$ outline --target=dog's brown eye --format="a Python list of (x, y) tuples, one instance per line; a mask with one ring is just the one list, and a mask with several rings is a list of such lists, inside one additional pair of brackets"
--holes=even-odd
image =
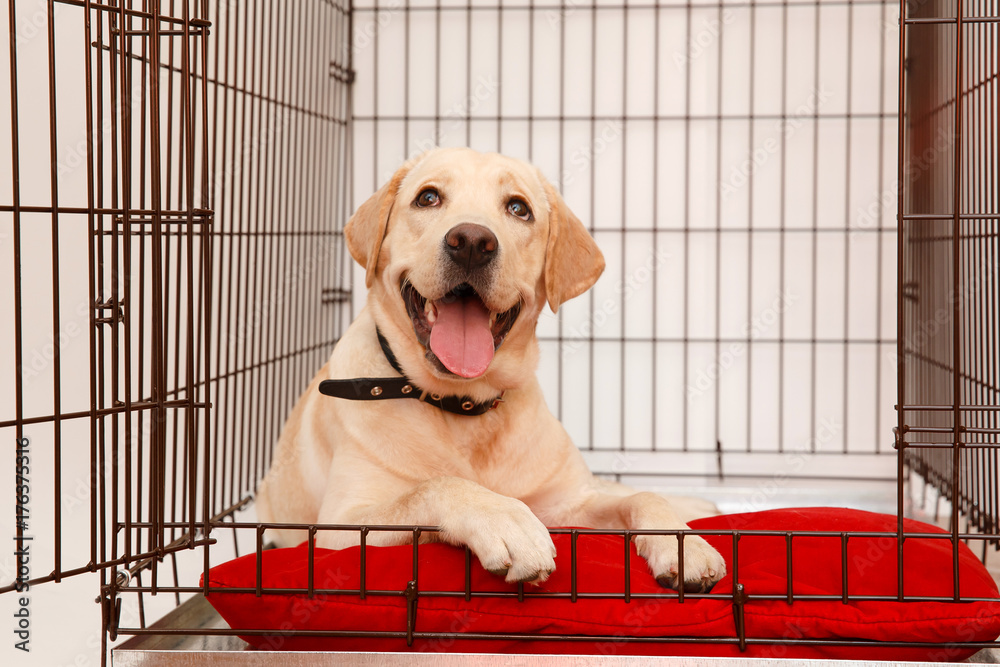
[(440, 202), (440, 196), (436, 189), (428, 188), (421, 191), (418, 195), (415, 201), (415, 204), (420, 207), (430, 207), (437, 206)]
[(509, 200), (507, 207), (507, 211), (513, 215), (523, 220), (528, 221), (532, 220), (532, 213), (529, 207), (523, 200), (516, 198)]

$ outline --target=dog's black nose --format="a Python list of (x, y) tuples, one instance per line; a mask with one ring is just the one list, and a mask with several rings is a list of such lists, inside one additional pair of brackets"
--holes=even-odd
[(461, 223), (448, 231), (444, 238), (444, 247), (448, 255), (457, 265), (468, 270), (478, 269), (489, 263), (495, 257), (498, 246), (498, 241), (494, 233), (484, 226), (471, 223)]

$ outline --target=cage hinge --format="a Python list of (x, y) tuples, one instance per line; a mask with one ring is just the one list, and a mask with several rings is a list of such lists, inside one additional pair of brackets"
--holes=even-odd
[(723, 466), (723, 447), (721, 441), (717, 439), (715, 452), (716, 454), (717, 478), (719, 481), (723, 481), (725, 477)]
[(417, 583), (415, 580), (411, 580), (407, 584), (404, 594), (407, 601), (407, 629), (406, 642), (408, 647), (412, 646), (415, 627), (415, 622), (417, 607), (417, 600), (418, 596)]
[(349, 302), (351, 298), (351, 291), (340, 288), (324, 288), (321, 292), (321, 304), (326, 305)]
[(124, 320), (124, 301), (116, 301), (110, 298), (102, 302), (99, 298), (95, 303), (94, 307), (97, 312), (94, 320), (97, 325), (104, 324), (113, 325)]
[(744, 585), (740, 583), (736, 583), (734, 588), (733, 597), (733, 609), (735, 626), (738, 640), (738, 644), (740, 652), (745, 652), (746, 648), (746, 636), (745, 623), (744, 606), (748, 599), (744, 589)]
[(333, 78), (342, 83), (349, 85), (354, 83), (356, 77), (356, 73), (354, 70), (340, 64), (335, 61), (331, 61), (330, 64), (329, 75)]

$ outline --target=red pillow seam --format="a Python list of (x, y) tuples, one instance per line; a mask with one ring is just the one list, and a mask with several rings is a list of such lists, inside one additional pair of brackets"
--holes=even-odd
[[(541, 616), (525, 614), (512, 614), (493, 611), (485, 611), (481, 609), (466, 609), (482, 616), (497, 619), (530, 619), (538, 621), (565, 621), (599, 627), (622, 629), (622, 624), (611, 624), (598, 621), (583, 620), (566, 617), (554, 617), (550, 615)], [(731, 605), (727, 605), (722, 613), (713, 617), (707, 617), (702, 621), (694, 623), (659, 625), (646, 624), (642, 627), (656, 629), (661, 628), (698, 627), (727, 618), (731, 615)], [(357, 604), (353, 595), (351, 600), (337, 601), (337, 604), (361, 609), (382, 610), (391, 610), (396, 611), (405, 609), (404, 605), (366, 604)], [(459, 608), (420, 607), (418, 602), (418, 614), (421, 609), (431, 612), (454, 612), (464, 610)], [(268, 596), (275, 596), (293, 598), (306, 595), (303, 593), (269, 593)], [(326, 594), (330, 595), (346, 596), (349, 594)], [(256, 595), (249, 592), (238, 595)], [(665, 600), (670, 600), (676, 598), (661, 598)], [(224, 586), (222, 588), (237, 588)], [(725, 602), (725, 597), (719, 599)]]
[[(511, 614), (496, 612), (489, 612), (481, 610), (474, 610), (479, 614), (496, 618), (527, 618), (544, 621), (565, 621), (596, 626), (623, 629), (623, 624), (609, 624), (598, 621), (581, 620), (576, 618), (545, 616), (539, 616), (524, 614)], [(647, 628), (701, 627), (705, 625), (732, 616), (731, 606), (727, 606), (724, 613), (716, 617), (709, 617), (700, 622), (680, 625), (672, 623), (668, 625), (654, 625), (647, 623), (642, 627)], [(438, 611), (449, 612), (460, 611), (460, 609), (437, 609), (424, 607), (429, 611)], [(418, 613), (421, 608), (418, 603)]]
[[(760, 617), (793, 620), (817, 620), (832, 621), (844, 625), (876, 626), (893, 625), (917, 626), (940, 621), (950, 621), (964, 618), (964, 615), (952, 616), (925, 617), (918, 620), (898, 621), (891, 620), (867, 621), (848, 619), (831, 619), (827, 617), (815, 615), (802, 616), (777, 613), (764, 613), (763, 609), (751, 609), (747, 606), (745, 614)], [(545, 621), (570, 621), (592, 626), (622, 629), (622, 624), (609, 624), (597, 621), (585, 621), (563, 617), (541, 616), (525, 614), (513, 614), (477, 609), (472, 611), (485, 617), (501, 619), (521, 618)], [(729, 615), (730, 607), (726, 606), (724, 613), (716, 617), (708, 617), (697, 623), (658, 625), (647, 624), (642, 627), (653, 629), (661, 628), (700, 627), (712, 622), (721, 620)], [(351, 600), (337, 601), (341, 605), (374, 610), (400, 610), (405, 608), (401, 605), (365, 604), (357, 604)], [(453, 612), (459, 609), (424, 607), (426, 611), (441, 612)], [(305, 595), (299, 593), (270, 594), (291, 598)], [(241, 593), (245, 595), (254, 595), (251, 593)], [(957, 604), (976, 604), (971, 602)], [(807, 599), (799, 602), (809, 602)], [(418, 613), (420, 608), (418, 603)]]
[[(964, 620), (970, 620), (966, 615), (950, 616), (942, 616), (931, 618), (924, 617), (917, 619), (903, 621), (899, 620), (886, 620), (868, 621), (826, 617), (817, 615), (809, 616), (798, 616), (778, 613), (774, 614), (763, 613), (763, 610), (751, 609), (747, 606), (744, 614), (761, 617), (795, 620), (814, 619), (848, 625), (872, 625), (883, 626), (888, 624), (909, 626), (920, 625), (930, 622)], [(975, 603), (946, 603), (944, 604), (976, 604)], [(997, 618), (997, 614), (993, 614), (992, 618)], [(814, 601), (822, 603), (825, 601)], [(886, 601), (892, 603), (896, 601)], [(801, 602), (809, 602), (805, 600)]]

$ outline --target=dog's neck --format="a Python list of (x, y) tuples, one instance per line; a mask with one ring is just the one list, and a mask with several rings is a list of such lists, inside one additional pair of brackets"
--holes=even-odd
[(430, 393), (418, 387), (406, 377), (387, 340), (376, 326), (376, 333), (380, 347), (391, 366), (402, 377), (396, 378), (358, 378), (339, 380), (325, 380), (318, 385), (320, 392), (329, 396), (354, 400), (382, 400), (400, 398), (414, 398), (445, 411), (465, 416), (478, 416), (497, 408), (503, 401), (503, 393), (496, 397), (485, 402), (477, 403), (465, 396), (444, 396)]

